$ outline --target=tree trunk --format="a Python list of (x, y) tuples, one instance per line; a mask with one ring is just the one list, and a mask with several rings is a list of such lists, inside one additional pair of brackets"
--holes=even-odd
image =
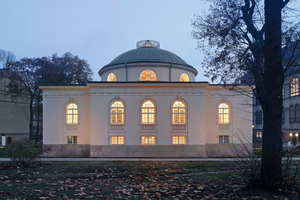
[(30, 114), (29, 129), (29, 139), (33, 139), (33, 101), (34, 97), (33, 95), (29, 96), (31, 97), (30, 102)]
[(40, 105), (41, 107), (40, 102), (40, 94), (38, 94), (38, 99), (37, 104), (38, 108), (37, 113), (37, 122), (36, 133), (35, 140), (36, 144), (38, 140), (38, 135), (40, 127), (40, 110), (41, 112)]
[(265, 39), (264, 54), (265, 58), (264, 71), (264, 85), (265, 97), (262, 102), (262, 107), (264, 115), (263, 124), (263, 135), (262, 158), (261, 177), (265, 184), (270, 187), (276, 187), (276, 184), (280, 182), (282, 177), (281, 165), (282, 147), (281, 119), (282, 107), (282, 89), (284, 77), (282, 66), (281, 37), (281, 5), (280, 0), (265, 0)]

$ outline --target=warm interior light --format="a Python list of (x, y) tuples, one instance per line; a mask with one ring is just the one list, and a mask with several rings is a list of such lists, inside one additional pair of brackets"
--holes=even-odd
[(298, 133), (296, 133), (295, 136), (298, 137)]
[(292, 135), (294, 134), (290, 133), (290, 137), (294, 136)]

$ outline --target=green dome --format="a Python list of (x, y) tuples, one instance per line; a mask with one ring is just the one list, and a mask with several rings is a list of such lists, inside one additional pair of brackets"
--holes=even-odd
[(108, 65), (104, 66), (104, 67), (121, 64), (124, 63), (138, 63), (143, 62), (143, 63), (147, 62), (164, 63), (170, 63), (182, 65), (186, 66), (190, 66), (181, 58), (175, 54), (171, 52), (159, 48), (153, 47), (142, 47), (140, 48), (131, 50), (124, 53), (120, 55), (110, 62)]

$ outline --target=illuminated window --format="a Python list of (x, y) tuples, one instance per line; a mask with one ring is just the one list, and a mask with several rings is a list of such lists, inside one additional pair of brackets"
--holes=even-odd
[(142, 106), (142, 124), (154, 124), (155, 122), (155, 109), (154, 105), (151, 101), (147, 100), (149, 101), (144, 102)]
[(107, 80), (108, 82), (117, 81), (116, 75), (114, 73), (110, 73), (107, 78)]
[(172, 108), (172, 114), (173, 124), (185, 124), (185, 117), (186, 111), (184, 103), (180, 101), (175, 101)]
[(229, 106), (225, 103), (221, 103), (219, 106), (218, 113), (219, 111), (219, 123), (222, 124), (228, 124), (229, 122)]
[(155, 137), (153, 136), (142, 136), (142, 145), (155, 145)]
[(111, 123), (114, 124), (123, 124), (124, 122), (124, 107), (122, 102), (120, 101), (116, 101), (112, 103), (111, 108)]
[(141, 73), (140, 77), (140, 81), (156, 81), (156, 74), (151, 70), (145, 70)]
[(256, 132), (256, 138), (262, 138), (262, 132)]
[(68, 144), (77, 144), (77, 136), (67, 136), (67, 140)]
[(181, 75), (179, 79), (180, 82), (189, 82), (189, 78), (187, 74), (185, 73), (181, 74)]
[(290, 83), (290, 96), (294, 96), (299, 95), (299, 79), (297, 78), (293, 78)]
[(283, 84), (282, 93), (282, 97), (284, 100), (284, 93), (285, 91), (284, 86)]
[(295, 122), (300, 122), (300, 109), (299, 104), (296, 104), (295, 109)]
[(124, 144), (124, 136), (112, 136), (111, 139), (111, 144), (113, 145), (117, 144), (122, 145)]
[(69, 124), (77, 124), (78, 122), (78, 108), (76, 104), (74, 103), (70, 103), (67, 107), (67, 116), (66, 123)]
[(229, 136), (227, 135), (220, 135), (219, 138), (219, 143), (229, 143)]
[(289, 111), (289, 119), (290, 123), (293, 123), (294, 121), (294, 107), (295, 106), (291, 105)]
[(186, 144), (186, 137), (184, 136), (173, 136), (172, 139), (172, 143), (175, 144)]

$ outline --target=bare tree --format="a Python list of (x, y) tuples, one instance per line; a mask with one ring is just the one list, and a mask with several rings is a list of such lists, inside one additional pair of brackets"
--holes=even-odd
[[(264, 113), (263, 124), (263, 150), (262, 155), (261, 178), (267, 187), (272, 186), (281, 181), (282, 174), (281, 169), (282, 140), (281, 129), (282, 95), (282, 89), (285, 73), (295, 62), (300, 56), (295, 54), (299, 40), (299, 24), (295, 19), (291, 19), (295, 13), (293, 9), (286, 7), (290, 0), (216, 0), (211, 3), (208, 14), (197, 15), (193, 23), (194, 29), (192, 34), (194, 38), (198, 40), (198, 47), (204, 50), (206, 56), (203, 65), (206, 69), (206, 76), (211, 77), (212, 81), (218, 81), (224, 83), (229, 83), (238, 84), (240, 80), (249, 84), (249, 86), (256, 90), (255, 94), (261, 105)], [(285, 41), (289, 40), (290, 46), (286, 46), (284, 54), (281, 48), (287, 44), (282, 42), (282, 37)], [(282, 66), (282, 62), (283, 54), (285, 59), (285, 67)]]
[(16, 56), (12, 53), (11, 52), (0, 49), (0, 68), (8, 68), (9, 64), (10, 63), (14, 62), (16, 60)]
[(83, 84), (93, 79), (90, 77), (93, 73), (88, 64), (84, 59), (79, 59), (78, 56), (73, 56), (71, 53), (67, 52), (62, 57), (58, 57), (55, 53), (52, 57), (32, 58), (24, 58), (19, 61), (10, 64), (11, 74), (11, 83), (17, 85), (15, 84), (20, 84), (20, 88), (17, 92), (17, 94), (14, 90), (11, 94), (13, 98), (18, 98), (20, 95), (25, 94), (29, 96), (30, 102), (30, 122), (29, 124), (30, 138), (33, 139), (34, 125), (34, 118), (37, 124), (36, 131), (36, 140), (39, 129), (40, 121), (42, 118), (42, 91), (39, 87), (39, 85), (44, 83), (55, 84)]

